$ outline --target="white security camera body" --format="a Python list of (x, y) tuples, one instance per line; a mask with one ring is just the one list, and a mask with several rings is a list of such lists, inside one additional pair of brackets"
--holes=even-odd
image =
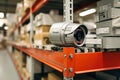
[(59, 46), (82, 46), (84, 44), (85, 38), (86, 35), (88, 31), (85, 25), (83, 25), (72, 23), (60, 22), (62, 23), (57, 23), (53, 24), (50, 30), (50, 39), (51, 43)]

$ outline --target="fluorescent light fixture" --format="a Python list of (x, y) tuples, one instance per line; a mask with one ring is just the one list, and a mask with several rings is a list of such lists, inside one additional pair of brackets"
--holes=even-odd
[(0, 12), (0, 18), (4, 18), (4, 13), (2, 12)]
[(80, 13), (79, 16), (83, 16), (81, 17), (86, 16), (88, 15), (96, 12), (96, 9), (92, 9), (94, 8), (87, 10)]
[(7, 30), (8, 30), (8, 26), (5, 26), (4, 29)]

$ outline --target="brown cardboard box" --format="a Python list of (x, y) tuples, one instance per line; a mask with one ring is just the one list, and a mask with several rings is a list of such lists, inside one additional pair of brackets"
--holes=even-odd
[(14, 56), (14, 58), (16, 61), (16, 63), (19, 67), (21, 69), (23, 64), (22, 61), (23, 57), (22, 59), (22, 55), (21, 52), (16, 50), (13, 56)]
[(26, 68), (23, 68), (22, 70), (23, 72), (24, 80), (30, 80), (30, 74)]
[(43, 25), (36, 27), (36, 29), (35, 30), (39, 32), (37, 33), (48, 32), (49, 32), (51, 26), (49, 25)]
[(25, 35), (25, 42), (27, 47), (30, 47), (31, 44), (30, 39), (30, 34), (27, 32)]
[(49, 44), (49, 33), (47, 32), (42, 33), (40, 35), (40, 39), (42, 40), (42, 44), (45, 45)]
[(61, 78), (54, 73), (49, 73), (48, 76), (48, 80), (63, 80)]
[(44, 32), (49, 32), (51, 26), (49, 25), (41, 25), (40, 28), (41, 31)]
[(44, 32), (40, 34), (36, 34), (34, 37), (34, 40), (36, 44), (43, 45), (45, 45), (50, 44), (49, 39), (49, 33), (48, 32)]
[(31, 7), (34, 3), (36, 0), (23, 0), (24, 10), (25, 12), (26, 10), (26, 9)]

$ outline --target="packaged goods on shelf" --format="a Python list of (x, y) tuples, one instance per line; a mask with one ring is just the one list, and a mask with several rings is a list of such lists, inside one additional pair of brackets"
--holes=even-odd
[(119, 30), (120, 26), (120, 17), (118, 17), (118, 18), (106, 21), (96, 23), (97, 26), (96, 33), (98, 36), (119, 36), (120, 34), (120, 28)]
[(120, 1), (118, 0), (101, 0), (98, 2), (97, 3), (98, 8), (100, 6), (104, 6), (104, 8), (109, 7), (111, 7), (120, 8)]
[(26, 39), (25, 37), (26, 46), (29, 47), (30, 47), (31, 43), (30, 42), (30, 35), (31, 34), (27, 33), (25, 35)]
[(20, 36), (18, 42), (19, 40), (20, 45), (18, 46), (21, 46), (30, 47), (31, 43), (30, 42), (30, 35), (28, 30), (27, 32), (27, 25), (25, 25), (25, 26), (21, 28)]
[[(120, 12), (119, 8), (112, 8), (110, 7), (104, 8), (104, 6), (99, 7), (97, 10), (98, 10), (97, 14), (100, 22), (101, 21), (111, 19), (116, 19), (114, 18), (120, 17)], [(116, 12), (117, 12), (117, 13), (116, 14)]]
[(23, 72), (24, 80), (30, 80), (30, 74), (26, 68), (23, 68), (22, 70)]
[(62, 22), (63, 21), (63, 17), (59, 15), (55, 15), (53, 16), (49, 14), (42, 13), (38, 14), (35, 18), (35, 26), (46, 25), (52, 25), (54, 23), (58, 22)]
[(14, 56), (15, 59), (17, 63), (16, 63), (19, 67), (20, 69), (22, 65), (22, 64), (21, 60), (22, 62), (22, 57), (19, 51), (16, 50), (13, 56)]
[(50, 44), (49, 39), (49, 32), (44, 32), (40, 34), (36, 34), (34, 37), (34, 40), (35, 44), (40, 45), (45, 45)]
[[(35, 59), (33, 63), (29, 63), (34, 65), (34, 72), (32, 73), (41, 73), (42, 71), (41, 72), (41, 67), (42, 63), (36, 60)], [(53, 68), (51, 68), (46, 65), (44, 65), (44, 69), (46, 73), (53, 71)], [(38, 52), (38, 54), (39, 54), (39, 53)]]
[(25, 15), (24, 6), (22, 2), (18, 3), (17, 2), (16, 12), (16, 16), (17, 14), (20, 18), (21, 17)]
[(51, 25), (40, 25), (42, 26), (35, 27), (35, 34), (40, 34), (44, 32), (49, 32)]
[(48, 73), (48, 80), (62, 80), (62, 78), (57, 75), (53, 73)]
[(24, 10), (24, 11), (28, 9), (26, 8), (30, 8), (36, 0), (23, 0)]

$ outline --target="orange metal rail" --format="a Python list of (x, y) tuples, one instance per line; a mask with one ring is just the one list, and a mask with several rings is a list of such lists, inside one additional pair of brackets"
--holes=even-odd
[[(38, 9), (42, 8), (45, 4), (46, 2), (47, 4), (48, 0), (36, 0), (31, 9), (32, 13), (35, 13)], [(16, 29), (28, 19), (29, 19), (30, 15), (30, 8), (29, 10), (25, 15), (25, 17), (24, 15), (20, 22), (16, 25), (12, 32), (9, 34), (9, 36), (14, 33)]]
[(115, 69), (119, 69), (120, 67), (120, 52), (100, 52), (90, 53), (92, 52), (88, 53), (74, 53), (74, 48), (64, 48), (63, 52), (59, 52), (47, 51), (41, 50), (30, 48), (26, 48), (17, 46), (13, 44), (12, 45), (13, 47), (18, 49), (39, 61), (44, 63), (49, 66), (61, 72), (63, 72), (64, 76), (65, 77), (69, 78), (74, 76), (76, 74), (92, 72), (99, 71), (110, 70)]

